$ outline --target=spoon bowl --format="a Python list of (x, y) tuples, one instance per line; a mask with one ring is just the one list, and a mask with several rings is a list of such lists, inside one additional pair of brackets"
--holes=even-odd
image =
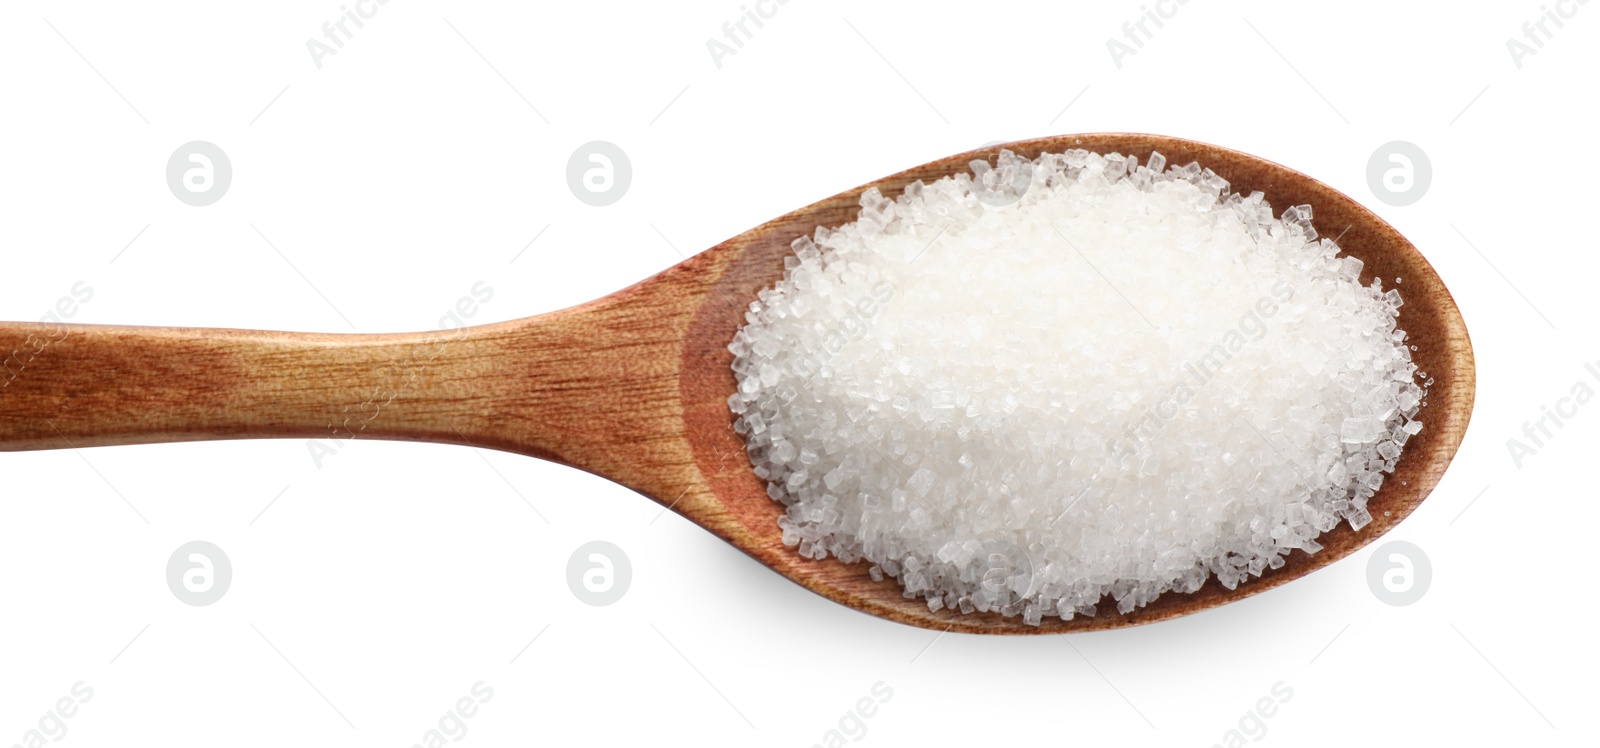
[[(442, 333), (347, 335), (199, 329), (0, 323), (0, 342), (13, 352), (0, 367), (0, 451), (227, 438), (374, 438), (443, 442), (504, 450), (567, 464), (615, 481), (673, 509), (782, 575), (829, 599), (879, 617), (930, 629), (992, 634), (1064, 633), (1131, 626), (1185, 615), (1263, 592), (1341, 559), (1384, 534), (1411, 513), (1438, 483), (1464, 436), (1474, 402), (1475, 366), (1465, 323), (1444, 284), (1416, 248), (1374, 213), (1320, 182), (1276, 164), (1217, 146), (1153, 134), (1082, 134), (1028, 140), (950, 156), (833, 196), (744, 232), (645, 281), (593, 302), (540, 316)], [(1025, 157), (1077, 148), (1147, 157), (1158, 150), (1174, 165), (1197, 161), (1229, 181), (1234, 192), (1262, 191), (1276, 210), (1309, 203), (1319, 234), (1337, 237), (1342, 251), (1365, 262), (1361, 280), (1404, 278), (1398, 326), (1407, 331), (1417, 367), (1433, 380), (1418, 417), (1426, 427), (1407, 443), (1394, 472), (1368, 502), (1373, 522), (1358, 532), (1343, 524), (1318, 537), (1320, 553), (1291, 552), (1283, 566), (1229, 590), (1212, 579), (1193, 594), (1167, 593), (1142, 609), (1027, 625), (1018, 617), (928, 609), (923, 601), (904, 598), (898, 580), (869, 578), (869, 564), (807, 559), (782, 543), (777, 521), (783, 509), (753, 472), (726, 401), (735, 388), (729, 345), (756, 293), (781, 278), (793, 239), (854, 220), (860, 194), (873, 186), (892, 199), (909, 183), (965, 173), (973, 159), (994, 159), (1002, 147)]]

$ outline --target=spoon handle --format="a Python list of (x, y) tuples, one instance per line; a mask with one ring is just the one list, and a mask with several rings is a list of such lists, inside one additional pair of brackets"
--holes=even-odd
[(335, 451), (348, 439), (383, 439), (450, 443), (512, 451), (585, 469), (659, 499), (680, 496), (693, 470), (685, 439), (677, 375), (679, 346), (674, 316), (658, 304), (593, 303), (536, 317), (442, 332), (383, 334), (325, 334), (195, 328), (169, 328), (0, 322), (0, 452), (236, 438), (301, 438), (318, 440), (307, 449)]
[(442, 332), (375, 335), (305, 334), (242, 330), (21, 323), (0, 323), (0, 451), (233, 438), (292, 437), (334, 440), (373, 438), (465, 442), (481, 428), (488, 397), (472, 386), (474, 379), (493, 374), (495, 341), (480, 328)]

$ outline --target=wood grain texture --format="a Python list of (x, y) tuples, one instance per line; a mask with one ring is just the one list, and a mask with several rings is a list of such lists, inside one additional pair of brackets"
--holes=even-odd
[(754, 228), (630, 288), (593, 302), (546, 315), (444, 333), (348, 335), (70, 325), (0, 324), (0, 350), (13, 351), (0, 367), (0, 451), (207, 439), (279, 437), (377, 438), (470, 444), (553, 460), (601, 475), (655, 499), (809, 590), (870, 614), (925, 628), (975, 633), (1056, 633), (1121, 627), (1168, 619), (1259, 593), (1345, 557), (1405, 519), (1436, 485), (1461, 442), (1472, 410), (1475, 382), (1473, 355), (1464, 322), (1445, 286), (1415, 247), (1382, 220), (1339, 192), (1292, 170), (1228, 149), (1174, 138), (1133, 134), (1094, 134), (1037, 139), (1002, 146), (1026, 156), (1076, 147), (1147, 157), (1157, 149), (1174, 165), (1197, 161), (1229, 180), (1234, 191), (1262, 190), (1277, 212), (1293, 204), (1311, 204), (1317, 229), (1365, 262), (1362, 280), (1402, 277), (1405, 302), (1398, 321), (1416, 347), (1413, 360), (1435, 380), (1419, 417), (1425, 424), (1369, 506), (1375, 521), (1358, 533), (1343, 525), (1319, 538), (1325, 549), (1313, 556), (1295, 550), (1284, 566), (1229, 592), (1213, 580), (1193, 595), (1171, 593), (1127, 615), (1111, 612), (1033, 627), (995, 614), (932, 613), (922, 601), (906, 600), (895, 580), (871, 581), (866, 565), (804, 559), (781, 543), (776, 521), (782, 509), (752, 472), (725, 401), (735, 388), (728, 345), (757, 291), (777, 281), (793, 238), (853, 220), (860, 192), (874, 185), (893, 198), (909, 183), (964, 172), (972, 158), (994, 159), (1000, 146), (945, 158), (840, 194)]

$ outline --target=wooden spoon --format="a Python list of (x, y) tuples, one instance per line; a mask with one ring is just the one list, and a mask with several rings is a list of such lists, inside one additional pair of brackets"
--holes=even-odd
[(836, 195), (747, 231), (634, 286), (593, 302), (553, 313), (451, 332), (371, 335), (10, 323), (0, 324), (0, 345), (11, 354), (0, 367), (0, 450), (22, 450), (229, 438), (366, 438), (443, 442), (499, 449), (563, 463), (603, 476), (664, 504), (795, 582), (836, 602), (877, 616), (930, 629), (977, 633), (1029, 634), (1097, 630), (1142, 624), (1196, 612), (1265, 591), (1344, 557), (1384, 534), (1412, 512), (1436, 485), (1464, 436), (1474, 401), (1474, 360), (1465, 324), (1442, 281), (1414, 246), (1372, 212), (1318, 181), (1273, 163), (1225, 148), (1168, 137), (1136, 134), (1089, 134), (1029, 140), (1002, 146), (1027, 157), (1074, 148), (1136, 155), (1143, 161), (1158, 150), (1174, 165), (1197, 161), (1227, 179), (1235, 192), (1263, 191), (1276, 210), (1310, 203), (1319, 233), (1336, 237), (1344, 251), (1365, 261), (1362, 280), (1404, 278), (1399, 326), (1408, 332), (1415, 362), (1432, 380), (1420, 417), (1424, 424), (1368, 506), (1374, 521), (1358, 533), (1345, 524), (1319, 537), (1320, 553), (1292, 552), (1284, 566), (1229, 591), (1212, 579), (1194, 594), (1167, 593), (1146, 607), (1121, 615), (1107, 601), (1095, 617), (1048, 618), (1038, 627), (992, 613), (931, 612), (922, 600), (906, 600), (896, 579), (871, 580), (867, 564), (805, 559), (779, 541), (779, 506), (752, 471), (725, 400), (735, 387), (728, 346), (754, 294), (779, 279), (793, 238), (853, 220), (861, 193), (871, 186), (894, 198), (908, 183), (966, 172), (972, 159), (997, 157), (1000, 145), (951, 156)]

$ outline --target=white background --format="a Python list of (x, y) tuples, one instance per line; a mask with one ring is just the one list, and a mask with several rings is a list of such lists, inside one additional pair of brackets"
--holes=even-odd
[[(1397, 3), (1190, 2), (1118, 69), (1105, 43), (1141, 14), (1139, 3), (872, 4), (791, 0), (718, 70), (705, 44), (740, 14), (739, 2), (521, 4), (388, 2), (319, 71), (305, 45), (340, 14), (337, 0), (281, 3), (7, 3), (0, 15), (0, 319), (37, 320), (82, 280), (94, 291), (72, 322), (374, 332), (431, 329), (480, 280), (495, 292), (472, 322), (502, 321), (558, 309), (622, 288), (762, 221), (873, 178), (995, 140), (1121, 129), (1177, 135), (1241, 149), (1316, 176), (1370, 206), (1417, 244), (1447, 282), (1466, 316), (1478, 359), (1479, 399), (1465, 446), (1433, 496), (1387, 539), (1413, 541), (1432, 559), (1433, 585), (1416, 605), (1387, 607), (1367, 587), (1368, 549), (1287, 587), (1177, 621), (1070, 638), (945, 636), (870, 618), (803, 591), (651, 501), (590, 475), (519, 456), (448, 446), (357, 441), (316, 466), (303, 440), (212, 442), (0, 455), (0, 746), (18, 742), (80, 680), (94, 689), (57, 745), (414, 745), (479, 680), (495, 690), (458, 744), (815, 745), (879, 681), (892, 690), (859, 743), (1216, 745), (1278, 681), (1292, 689), (1259, 742), (1283, 745), (1573, 743), (1595, 736), (1589, 610), (1599, 405), (1589, 404), (1519, 469), (1505, 443), (1587, 375), (1582, 363), (1600, 360), (1594, 311), (1592, 113), (1600, 7), (1584, 6), (1518, 69), (1505, 45), (1542, 12), (1535, 0), (1463, 7)], [(207, 608), (180, 604), (163, 580), (168, 555), (195, 538), (217, 543), (233, 561), (232, 589)], [(566, 160), (579, 145), (598, 138), (623, 147), (635, 171), (628, 193), (609, 208), (580, 204), (565, 183)], [(234, 165), (231, 189), (209, 208), (179, 203), (164, 180), (167, 157), (191, 139), (217, 143)], [(564, 582), (568, 555), (596, 538), (616, 543), (632, 559), (632, 587), (611, 607), (582, 605)], [(1379, 202), (1365, 180), (1368, 157), (1389, 140), (1414, 142), (1432, 158), (1433, 184), (1414, 206)]]

